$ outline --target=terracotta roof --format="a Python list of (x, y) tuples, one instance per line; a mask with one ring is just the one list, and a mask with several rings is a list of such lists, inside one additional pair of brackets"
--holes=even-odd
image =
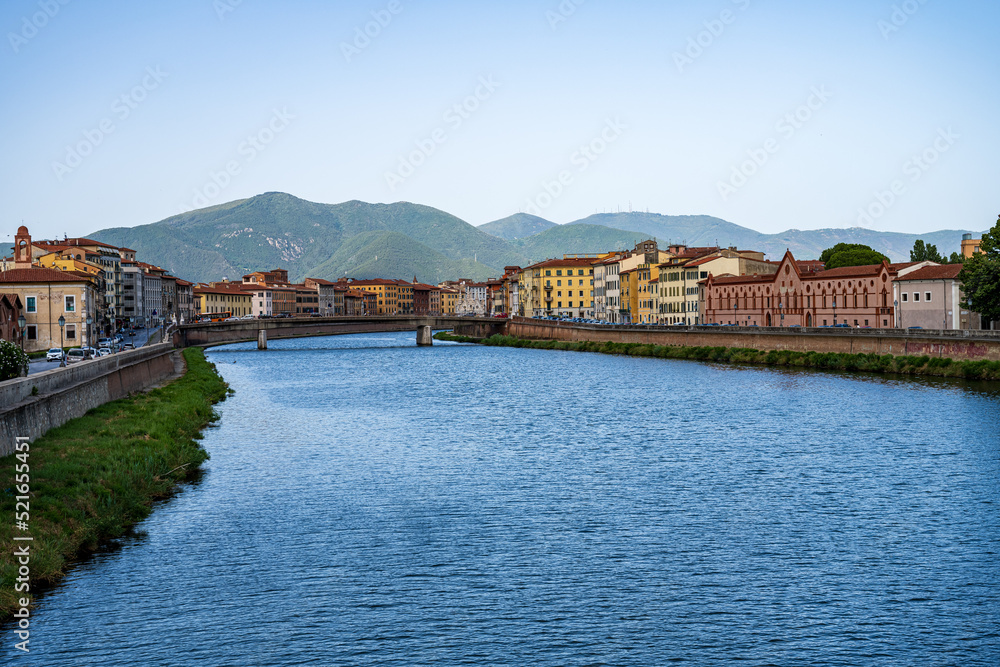
[(61, 282), (65, 283), (88, 282), (92, 279), (91, 275), (73, 271), (60, 271), (52, 269), (37, 267), (14, 269), (4, 272), (0, 272), (0, 283), (40, 283)]
[[(847, 278), (857, 276), (872, 276), (879, 275), (884, 268), (883, 264), (874, 264), (872, 265), (867, 265), (847, 267), (843, 267), (821, 271), (817, 273), (812, 277), (819, 279), (840, 278)], [(894, 273), (899, 269), (895, 269), (890, 265), (890, 272)]]
[(723, 276), (716, 278), (713, 275), (712, 280), (715, 285), (723, 284), (756, 283), (766, 283), (773, 282), (778, 274), (769, 274), (765, 275)]
[(118, 249), (118, 247), (94, 240), (83, 238), (69, 238), (59, 241), (60, 240), (46, 241), (42, 240), (38, 241), (32, 241), (33, 245), (47, 246), (51, 247), (55, 246), (66, 247), (70, 247), (91, 246)]
[(18, 294), (0, 294), (0, 300), (5, 300), (9, 303), (12, 308), (17, 309), (22, 308), (22, 303)]
[(948, 264), (950, 265), (929, 266), (922, 268), (898, 278), (897, 281), (928, 280), (935, 280), (956, 279), (963, 268), (962, 264)]
[(713, 255), (701, 258), (700, 258), (682, 265), (688, 267), (700, 266), (709, 262), (721, 258), (717, 256)]
[(587, 266), (588, 267), (595, 263), (593, 258), (570, 258), (568, 259), (551, 259), (532, 266), (531, 268), (562, 267), (566, 266), (581, 267)]
[(897, 271), (914, 266), (921, 262), (904, 262), (902, 263), (889, 263), (890, 270)]
[(336, 283), (324, 279), (312, 278), (305, 279), (318, 284), (327, 286), (336, 285)]
[(197, 286), (193, 289), (195, 294), (208, 294), (206, 293), (217, 294), (238, 295), (245, 296), (251, 296), (253, 290), (245, 291), (241, 289), (237, 289), (222, 287)]

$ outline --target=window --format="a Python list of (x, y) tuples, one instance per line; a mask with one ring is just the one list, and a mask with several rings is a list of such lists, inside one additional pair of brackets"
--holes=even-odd
[(557, 286), (561, 286), (562, 282), (561, 280), (557, 280)]
[(551, 276), (551, 270), (546, 270), (545, 276)]
[(926, 292), (925, 295), (925, 300), (926, 302), (930, 302), (932, 299), (932, 293), (928, 292)]
[(26, 313), (37, 313), (36, 296), (28, 296), (25, 300)]
[(66, 295), (64, 298), (64, 306), (65, 312), (75, 312), (75, 296), (71, 295)]
[(557, 308), (562, 308), (562, 304), (561, 301), (559, 302), (557, 302)]
[(557, 276), (561, 276), (562, 274), (562, 270), (556, 270), (556, 274)]
[(908, 293), (902, 293), (902, 302), (908, 302)]
[(27, 330), (27, 340), (37, 340), (37, 329), (36, 325), (28, 325)]
[(76, 325), (68, 325), (65, 327), (66, 339), (69, 340), (75, 340), (76, 336)]
[(913, 301), (915, 302), (919, 302), (920, 300), (920, 293), (914, 293), (913, 296)]

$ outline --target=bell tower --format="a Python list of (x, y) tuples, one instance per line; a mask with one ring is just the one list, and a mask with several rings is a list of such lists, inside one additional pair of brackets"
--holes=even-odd
[(30, 268), (32, 264), (31, 247), (31, 238), (29, 233), (27, 227), (23, 225), (19, 227), (15, 236), (14, 253), (14, 266), (16, 269), (25, 268)]

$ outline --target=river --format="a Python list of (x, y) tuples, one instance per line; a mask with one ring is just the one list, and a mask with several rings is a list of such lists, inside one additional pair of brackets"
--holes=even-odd
[(1000, 392), (984, 384), (729, 366), (579, 353), (442, 344), (418, 349), (409, 333), (271, 341), (267, 353), (246, 344), (211, 349), (208, 356), (235, 390), (202, 441), (212, 457), (200, 479), (159, 505), (134, 535), (76, 566), (60, 586), (42, 597), (32, 620), (31, 656), (18, 655), (8, 630), (2, 651), (9, 665), (627, 665), (704, 664), (791, 665), (1000, 665)]

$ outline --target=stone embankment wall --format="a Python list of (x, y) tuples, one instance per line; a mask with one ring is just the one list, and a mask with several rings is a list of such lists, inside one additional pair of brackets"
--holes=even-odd
[(744, 348), (763, 351), (786, 350), (805, 352), (840, 353), (943, 357), (959, 360), (981, 360), (1000, 361), (1000, 331), (968, 331), (824, 328), (817, 329), (765, 327), (612, 326), (576, 324), (513, 317), (507, 327), (507, 334), (520, 339), (636, 343), (675, 346)]
[(0, 456), (11, 453), (16, 436), (26, 436), (34, 440), (49, 430), (84, 414), (91, 409), (134, 392), (148, 389), (173, 374), (175, 370), (172, 345), (168, 343), (149, 346), (59, 368), (22, 378), (0, 383)]

